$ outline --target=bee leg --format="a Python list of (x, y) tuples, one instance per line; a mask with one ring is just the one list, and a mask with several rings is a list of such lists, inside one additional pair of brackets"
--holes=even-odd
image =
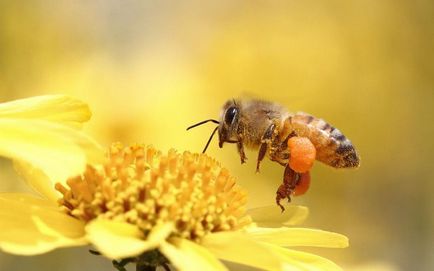
[(242, 164), (246, 162), (247, 158), (244, 151), (244, 146), (242, 142), (242, 140), (238, 140), (237, 144), (237, 148), (240, 155), (241, 163)]
[(268, 148), (268, 144), (266, 143), (262, 143), (259, 150), (257, 161), (256, 169), (256, 173), (259, 173), (260, 169), (260, 164), (263, 159), (265, 156), (266, 152)]
[(256, 171), (257, 173), (259, 172), (260, 164), (263, 159), (264, 158), (267, 151), (269, 145), (273, 136), (276, 125), (275, 124), (271, 124), (267, 129), (263, 135), (261, 139), (261, 144), (259, 150), (257, 161)]
[(245, 127), (241, 123), (238, 125), (237, 132), (237, 147), (239, 155), (240, 155), (241, 163), (242, 164), (246, 162), (247, 158), (244, 151), (243, 138), (244, 131)]
[(286, 198), (287, 190), (286, 192), (286, 188), (283, 183), (282, 186), (281, 184), (276, 192), (276, 204), (280, 207), (282, 212), (285, 210), (285, 209), (281, 203), (279, 202), (283, 199)]
[(289, 165), (286, 165), (284, 173), (283, 182), (279, 187), (277, 191), (276, 192), (276, 201), (277, 205), (281, 208), (282, 212), (286, 209), (281, 205), (280, 201), (285, 198), (287, 198), (289, 203), (291, 201), (291, 197), (290, 196), (292, 195), (295, 188), (300, 179), (300, 174), (297, 173), (290, 168)]

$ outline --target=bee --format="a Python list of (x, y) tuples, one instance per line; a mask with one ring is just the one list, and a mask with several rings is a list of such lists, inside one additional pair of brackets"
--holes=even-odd
[(309, 177), (302, 173), (298, 173), (289, 167), (289, 162), (291, 158), (291, 153), (288, 147), (288, 140), (295, 136), (308, 138), (316, 149), (316, 160), (335, 168), (355, 168), (359, 166), (360, 160), (359, 156), (350, 140), (338, 129), (334, 127), (324, 120), (302, 112), (291, 113), (284, 107), (276, 103), (260, 100), (233, 99), (226, 102), (222, 108), (219, 120), (211, 119), (205, 120), (188, 127), (187, 130), (209, 122), (219, 124), (213, 131), (203, 150), (204, 154), (216, 132), (218, 132), (219, 142), (219, 148), (223, 147), (224, 143), (236, 144), (241, 163), (245, 163), (247, 159), (244, 148), (258, 150), (256, 166), (256, 171), (259, 172), (261, 161), (267, 156), (270, 160), (278, 163), (285, 167), (283, 179), (283, 183), (276, 192), (276, 203), (284, 210), (279, 200), (286, 198), (290, 201), (290, 197), (302, 180)]

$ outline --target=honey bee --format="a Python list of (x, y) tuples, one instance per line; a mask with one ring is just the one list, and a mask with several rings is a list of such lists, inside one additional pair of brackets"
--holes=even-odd
[(303, 178), (303, 174), (295, 172), (288, 166), (291, 155), (288, 145), (288, 140), (295, 136), (308, 138), (316, 149), (316, 160), (335, 168), (355, 168), (359, 166), (359, 156), (350, 140), (345, 137), (342, 132), (325, 121), (303, 112), (291, 113), (284, 107), (276, 103), (260, 100), (237, 100), (233, 99), (226, 102), (223, 106), (219, 120), (211, 119), (202, 121), (187, 128), (187, 130), (209, 122), (218, 123), (207, 142), (202, 152), (206, 151), (214, 135), (218, 131), (219, 145), (221, 149), (224, 143), (236, 144), (240, 157), (241, 163), (245, 163), (247, 158), (245, 154), (244, 148), (258, 150), (258, 154), (256, 166), (256, 171), (259, 172), (261, 162), (265, 156), (285, 167), (283, 183), (276, 192), (276, 203), (284, 210), (279, 200), (286, 198), (290, 201), (290, 197)]

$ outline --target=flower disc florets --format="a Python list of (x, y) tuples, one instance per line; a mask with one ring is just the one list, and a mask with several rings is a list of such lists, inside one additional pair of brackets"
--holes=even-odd
[(250, 217), (245, 214), (245, 206), (247, 199), (247, 193), (236, 184), (233, 176), (215, 160), (204, 154), (194, 154), (187, 152), (180, 154), (171, 149), (166, 156), (152, 147), (137, 145), (123, 148), (121, 144), (114, 144), (109, 151), (107, 162), (102, 166), (98, 167), (88, 166), (84, 174), (68, 180), (66, 187), (58, 183), (55, 188), (64, 195), (60, 202), (66, 209), (69, 214), (86, 222), (98, 218), (102, 218), (128, 222), (136, 225), (146, 234), (154, 227), (163, 223), (172, 222), (175, 227), (173, 234), (188, 239), (198, 241), (206, 234), (212, 232), (236, 230), (244, 227), (250, 223)]

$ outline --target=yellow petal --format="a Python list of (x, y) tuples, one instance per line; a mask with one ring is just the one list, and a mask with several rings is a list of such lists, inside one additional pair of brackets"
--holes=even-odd
[(203, 247), (195, 243), (185, 239), (175, 238), (170, 239), (171, 244), (167, 242), (163, 242), (160, 247), (160, 250), (178, 270), (182, 271), (199, 270), (215, 271), (222, 270), (227, 270), (227, 268), (216, 258), (208, 251)]
[(10, 253), (22, 255), (32, 255), (44, 253), (60, 247), (65, 247), (83, 245), (87, 243), (84, 237), (84, 225), (79, 221), (65, 214), (55, 205), (48, 201), (24, 194), (18, 194), (0, 193), (0, 248), (5, 251)]
[(149, 240), (144, 240), (143, 234), (136, 225), (128, 224), (130, 223), (120, 222), (102, 219), (97, 219), (86, 225), (86, 230), (89, 241), (93, 244), (100, 253), (111, 259), (118, 259), (137, 256), (144, 252), (155, 248), (166, 239), (171, 232), (167, 230), (170, 226), (165, 224), (154, 228), (149, 235)]
[(60, 198), (60, 193), (54, 189), (53, 182), (51, 182), (47, 175), (40, 170), (34, 167), (30, 164), (24, 161), (20, 160), (14, 160), (14, 166), (15, 170), (22, 176), (29, 186), (49, 200), (53, 202), (57, 202), (57, 199)]
[(154, 227), (148, 235), (147, 237), (147, 241), (157, 245), (161, 243), (166, 240), (169, 235), (171, 234), (174, 229), (174, 225), (171, 223), (164, 223), (166, 224), (161, 224)]
[(63, 95), (47, 95), (43, 96), (38, 96), (4, 103), (0, 103), (0, 118), (40, 119), (42, 119), (60, 123), (74, 127), (80, 127), (82, 123), (87, 121), (91, 118), (91, 113), (89, 107), (81, 101), (71, 97)]
[(280, 246), (307, 246), (324, 247), (343, 248), (348, 246), (348, 238), (343, 235), (331, 232), (321, 230), (304, 228), (288, 228), (284, 227), (278, 228), (268, 228), (252, 227), (247, 230), (250, 236), (257, 241), (260, 241), (273, 244)]
[(294, 205), (285, 206), (285, 211), (282, 213), (280, 208), (276, 205), (272, 205), (268, 206), (260, 207), (248, 210), (247, 212), (252, 218), (259, 226), (268, 227), (280, 227), (283, 225), (289, 226), (301, 224), (307, 218), (309, 211), (307, 207)]
[(64, 182), (70, 176), (82, 173), (84, 171), (86, 163), (97, 163), (103, 160), (104, 155), (100, 146), (92, 139), (81, 132), (63, 125), (42, 120), (20, 119), (0, 119), (0, 155), (13, 159), (23, 160), (42, 170), (53, 182)]
[(279, 257), (283, 263), (282, 270), (286, 270), (313, 271), (343, 271), (340, 267), (331, 261), (329, 260), (314, 254), (293, 250), (287, 249), (272, 245), (264, 244), (268, 249)]
[(203, 239), (201, 244), (217, 257), (221, 259), (267, 270), (280, 270), (281, 266), (280, 258), (277, 257), (272, 253), (262, 244), (253, 240), (243, 233), (237, 232), (220, 232), (218, 233), (206, 235)]

